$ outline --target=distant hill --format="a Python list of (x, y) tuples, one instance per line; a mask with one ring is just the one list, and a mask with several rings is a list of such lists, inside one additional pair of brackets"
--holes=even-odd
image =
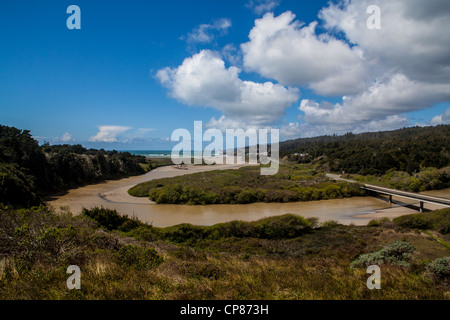
[(391, 169), (407, 172), (411, 174), (418, 171), (422, 168), (429, 167), (442, 168), (450, 165), (450, 125), (440, 125), (432, 127), (417, 127), (405, 128), (393, 131), (374, 132), (357, 134), (348, 133), (341, 136), (323, 136), (311, 138), (303, 138), (285, 141), (280, 143), (280, 156), (290, 161), (302, 163), (315, 161), (328, 170), (339, 172), (367, 174), (382, 174)]

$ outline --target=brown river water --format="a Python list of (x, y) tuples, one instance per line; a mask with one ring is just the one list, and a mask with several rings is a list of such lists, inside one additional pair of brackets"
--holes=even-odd
[[(321, 222), (332, 220), (345, 224), (365, 225), (371, 220), (376, 218), (387, 217), (393, 218), (398, 216), (418, 212), (410, 208), (405, 207), (401, 204), (417, 204), (412, 201), (398, 199), (401, 203), (392, 204), (382, 199), (371, 197), (358, 197), (342, 199), (287, 203), (257, 203), (242, 205), (197, 205), (193, 206), (183, 205), (167, 205), (155, 204), (147, 198), (138, 198), (128, 195), (127, 190), (138, 183), (165, 177), (170, 177), (197, 172), (221, 169), (231, 169), (241, 167), (236, 165), (195, 166), (190, 165), (187, 170), (174, 168), (170, 166), (158, 168), (144, 175), (90, 185), (70, 190), (63, 195), (55, 196), (47, 199), (47, 204), (54, 207), (56, 211), (69, 209), (73, 214), (79, 214), (83, 208), (98, 206), (114, 209), (123, 214), (136, 217), (143, 221), (158, 227), (165, 227), (183, 223), (188, 223), (196, 225), (211, 225), (236, 220), (252, 221), (267, 217), (281, 215), (289, 213), (300, 215), (304, 217), (317, 217)], [(450, 198), (450, 189), (424, 192), (426, 194)], [(439, 209), (439, 206), (425, 204), (426, 209)]]

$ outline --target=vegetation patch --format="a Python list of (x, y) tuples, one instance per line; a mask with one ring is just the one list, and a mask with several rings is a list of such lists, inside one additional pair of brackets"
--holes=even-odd
[(377, 265), (392, 264), (407, 267), (409, 266), (409, 263), (412, 259), (412, 253), (417, 249), (407, 242), (403, 241), (396, 241), (380, 250), (372, 253), (362, 254), (350, 264), (355, 268), (367, 267), (371, 265)]
[(322, 173), (318, 173), (313, 165), (297, 164), (281, 164), (278, 174), (271, 176), (260, 176), (260, 167), (252, 166), (229, 170), (217, 170), (186, 175), (178, 177), (158, 179), (142, 183), (135, 186), (128, 191), (130, 195), (140, 197), (148, 197), (157, 203), (164, 204), (188, 204), (192, 205), (217, 204), (244, 204), (258, 202), (284, 202), (317, 200), (343, 198), (354, 196), (360, 196), (365, 194), (358, 184), (343, 182), (333, 182)]
[(446, 282), (450, 281), (450, 257), (443, 257), (435, 260), (428, 264), (427, 267), (429, 271), (435, 280), (440, 281), (438, 280), (446, 281)]

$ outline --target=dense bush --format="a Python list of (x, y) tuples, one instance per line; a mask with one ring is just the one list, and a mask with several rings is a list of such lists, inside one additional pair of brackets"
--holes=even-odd
[(292, 215), (284, 215), (274, 219), (264, 219), (256, 223), (256, 230), (258, 228), (259, 238), (274, 239), (289, 239), (297, 237), (309, 231), (317, 225), (317, 220), (313, 219), (306, 219), (300, 216)]
[(314, 218), (306, 219), (300, 216), (289, 214), (280, 216), (267, 218), (252, 222), (238, 221), (233, 221), (225, 223), (217, 224), (213, 226), (195, 226), (188, 224), (182, 224), (167, 228), (161, 231), (161, 237), (175, 243), (192, 242), (207, 239), (217, 240), (227, 238), (247, 238), (270, 239), (290, 239), (298, 237), (310, 231), (317, 226), (317, 219)]
[(92, 219), (98, 223), (100, 227), (102, 227), (110, 231), (113, 230), (118, 230), (125, 222), (129, 221), (128, 216), (124, 216), (119, 214), (116, 210), (107, 209), (102, 207), (96, 207), (89, 209), (83, 208), (82, 214)]
[(151, 226), (144, 224), (135, 217), (130, 218), (126, 215), (119, 214), (115, 209), (109, 209), (102, 207), (94, 207), (90, 209), (83, 208), (81, 213), (91, 219), (97, 222), (99, 226), (106, 229), (110, 231), (114, 230), (118, 230), (126, 233), (141, 227), (146, 228), (151, 228)]
[(386, 246), (382, 249), (378, 251), (361, 255), (351, 263), (352, 267), (356, 268), (363, 267), (367, 267), (371, 265), (393, 264), (406, 267), (409, 266), (409, 262), (412, 258), (412, 254), (416, 248), (407, 242), (403, 241), (397, 241), (393, 243)]
[(165, 229), (162, 235), (164, 238), (172, 242), (179, 243), (189, 241), (193, 241), (202, 240), (206, 235), (205, 231), (206, 227), (196, 226), (189, 224), (181, 224), (179, 225), (173, 226)]
[(444, 258), (439, 258), (433, 261), (427, 265), (427, 269), (436, 280), (441, 280), (450, 281), (450, 257), (442, 257)]

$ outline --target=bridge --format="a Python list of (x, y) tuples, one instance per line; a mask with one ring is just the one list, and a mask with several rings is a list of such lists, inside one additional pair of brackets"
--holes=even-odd
[[(392, 204), (392, 198), (393, 196), (419, 201), (419, 209), (422, 213), (424, 209), (424, 203), (429, 203), (446, 207), (450, 207), (450, 199), (439, 197), (421, 194), (410, 192), (401, 191), (394, 189), (383, 187), (367, 184), (363, 184), (362, 189), (379, 194), (389, 195), (389, 200)], [(356, 183), (356, 181), (340, 178), (340, 175), (331, 174), (327, 174), (327, 176), (333, 179)]]
[(394, 189), (382, 187), (366, 184), (365, 184), (360, 188), (379, 194), (384, 194), (389, 196), (389, 200), (392, 204), (392, 196), (410, 199), (420, 202), (419, 209), (422, 213), (424, 209), (424, 203), (429, 203), (439, 205), (446, 207), (450, 207), (450, 199), (420, 194), (416, 193), (401, 191)]

